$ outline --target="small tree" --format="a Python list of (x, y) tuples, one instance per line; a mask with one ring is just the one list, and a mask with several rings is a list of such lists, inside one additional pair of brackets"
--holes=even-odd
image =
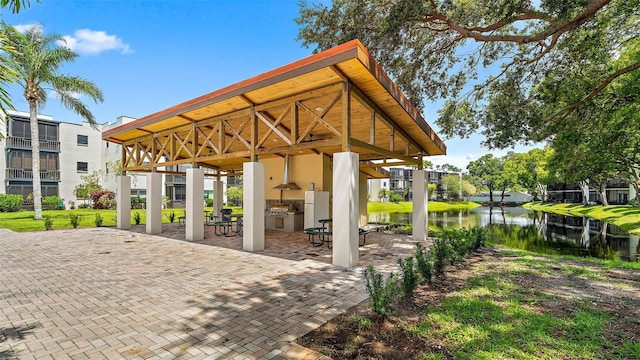
[(104, 190), (100, 182), (101, 174), (100, 170), (96, 170), (86, 175), (81, 176), (82, 183), (78, 184), (74, 189), (73, 192), (77, 199), (81, 199), (88, 200), (93, 192)]
[(226, 193), (228, 201), (229, 200), (234, 204), (241, 204), (241, 203), (243, 196), (243, 190), (241, 186), (233, 186), (228, 188)]
[(442, 177), (443, 188), (446, 189), (447, 199), (451, 200), (452, 199), (456, 199), (460, 200), (461, 183), (460, 176), (456, 174), (447, 174)]
[(381, 202), (383, 202), (388, 198), (389, 194), (389, 190), (383, 188), (381, 189), (380, 189), (378, 193), (378, 197)]
[(433, 183), (429, 183), (427, 186), (428, 195), (429, 199), (430, 199), (434, 198), (436, 193), (437, 185)]

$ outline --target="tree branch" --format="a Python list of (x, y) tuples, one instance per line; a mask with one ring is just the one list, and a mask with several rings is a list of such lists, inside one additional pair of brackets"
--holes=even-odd
[(634, 71), (640, 69), (640, 62), (637, 62), (624, 68), (620, 69), (601, 81), (598, 86), (593, 89), (589, 94), (579, 101), (558, 111), (542, 122), (546, 123), (556, 118), (565, 118), (579, 108), (592, 100), (608, 86), (612, 82), (619, 77), (626, 74)]
[(520, 14), (511, 18), (506, 18), (502, 20), (488, 26), (482, 27), (468, 27), (467, 29), (474, 32), (484, 33), (485, 32), (491, 32), (503, 28), (503, 27), (512, 23), (515, 21), (540, 20), (546, 21), (552, 24), (557, 24), (557, 22), (548, 14), (541, 12), (530, 10), (524, 11)]
[[(469, 28), (456, 23), (448, 17), (437, 12), (435, 8), (433, 13), (425, 16), (425, 21), (437, 24), (446, 24), (447, 27), (465, 37), (473, 39), (479, 42), (511, 42), (521, 44), (531, 43), (541, 41), (555, 34), (559, 35), (575, 29), (579, 27), (592, 17), (599, 10), (611, 2), (613, 0), (592, 0), (587, 6), (584, 11), (568, 21), (551, 26), (544, 32), (538, 34), (526, 35), (490, 35), (484, 34), (487, 30), (476, 30), (485, 28), (469, 27)], [(514, 20), (509, 21), (504, 20), (486, 28), (494, 31), (512, 23)], [(526, 18), (526, 16), (522, 15), (518, 17)]]

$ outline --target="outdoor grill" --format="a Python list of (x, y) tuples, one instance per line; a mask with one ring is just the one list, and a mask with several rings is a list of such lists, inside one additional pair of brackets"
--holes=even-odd
[(266, 211), (265, 227), (269, 230), (276, 230), (290, 232), (297, 231), (301, 231), (304, 223), (303, 212), (296, 211), (293, 204), (275, 203)]
[(283, 217), (288, 215), (288, 213), (293, 211), (293, 205), (291, 204), (285, 204), (279, 203), (281, 204), (275, 204), (269, 208), (269, 216), (278, 216)]

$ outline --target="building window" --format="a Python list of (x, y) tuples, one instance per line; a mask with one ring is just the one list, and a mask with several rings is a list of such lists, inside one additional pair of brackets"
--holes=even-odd
[(88, 146), (88, 136), (86, 135), (77, 135), (77, 145), (80, 146)]
[(77, 172), (88, 172), (88, 163), (86, 162), (77, 162)]

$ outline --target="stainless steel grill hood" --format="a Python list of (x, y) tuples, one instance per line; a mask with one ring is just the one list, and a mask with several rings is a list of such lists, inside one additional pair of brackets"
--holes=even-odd
[(294, 183), (293, 182), (289, 182), (289, 168), (290, 156), (289, 154), (285, 154), (284, 165), (284, 174), (283, 183), (274, 187), (273, 189), (280, 190), (280, 191), (291, 190), (300, 190), (301, 188)]

